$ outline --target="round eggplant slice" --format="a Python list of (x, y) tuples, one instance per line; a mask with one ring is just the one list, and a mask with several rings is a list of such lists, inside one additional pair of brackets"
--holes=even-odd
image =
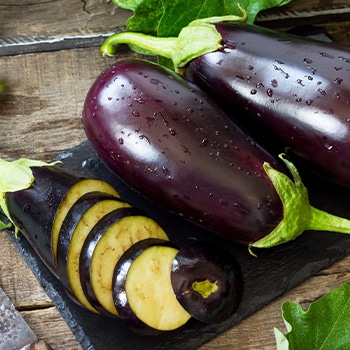
[[(140, 210), (132, 207), (128, 207), (124, 208), (117, 208), (111, 211), (104, 216), (86, 233), (86, 237), (78, 245), (82, 245), (79, 251), (79, 256), (74, 257), (79, 259), (79, 264), (71, 267), (78, 267), (79, 271), (72, 270), (73, 273), (78, 276), (82, 290), (81, 291), (86, 300), (97, 310), (102, 313), (110, 315), (113, 314), (117, 315), (117, 312), (107, 312), (107, 310), (102, 307), (96, 296), (92, 287), (92, 282), (90, 266), (95, 247), (100, 239), (110, 228), (114, 224), (126, 216), (140, 214)], [(75, 278), (72, 274), (71, 279)]]
[(108, 227), (108, 229), (91, 245), (95, 245), (90, 260), (88, 257), (89, 265), (89, 270), (92, 293), (104, 309), (113, 314), (118, 315), (114, 304), (112, 292), (112, 282), (114, 270), (117, 263), (125, 251), (138, 241), (148, 238), (157, 238), (165, 240), (170, 240), (164, 231), (153, 219), (141, 214), (134, 207), (134, 212), (125, 213), (123, 217)]
[(83, 215), (98, 202), (105, 201), (106, 207), (108, 202), (116, 202), (125, 203), (112, 196), (99, 192), (91, 192), (86, 194), (76, 201), (67, 214), (62, 224), (59, 234), (59, 238), (57, 246), (57, 273), (60, 280), (67, 289), (69, 289), (67, 263), (68, 252), (72, 236), (80, 221), (84, 220), (85, 221), (96, 222), (96, 216), (87, 217)]
[(104, 181), (99, 179), (81, 178), (77, 181), (68, 189), (56, 212), (52, 227), (51, 234), (51, 243), (53, 258), (57, 267), (57, 245), (59, 237), (59, 233), (63, 222), (66, 216), (70, 209), (76, 201), (84, 195), (90, 192), (103, 192), (107, 194), (110, 194), (116, 197), (120, 197), (118, 193), (111, 185)]
[(177, 329), (187, 323), (191, 316), (181, 305), (178, 301), (175, 295), (172, 287), (170, 273), (173, 261), (178, 252), (178, 249), (166, 246), (153, 246), (146, 249), (140, 254), (136, 258), (130, 266), (126, 277), (125, 286), (126, 297), (129, 303), (131, 309), (137, 318), (150, 327), (160, 331), (169, 331)]
[(171, 281), (174, 292), (179, 302), (193, 318), (205, 323), (216, 323), (224, 321), (232, 315), (237, 309), (240, 303), (243, 291), (243, 279), (240, 267), (234, 257), (225, 250), (211, 243), (201, 241), (197, 241), (180, 249), (179, 253), (175, 257), (171, 269)]
[(162, 332), (150, 327), (143, 322), (138, 318), (136, 316), (130, 307), (126, 294), (125, 287), (126, 278), (130, 267), (134, 260), (146, 249), (152, 246), (159, 245), (174, 246), (170, 241), (153, 238), (148, 238), (135, 243), (129, 248), (120, 258), (115, 268), (112, 283), (112, 294), (114, 302), (118, 315), (125, 325), (129, 327), (130, 330), (137, 334), (149, 336), (157, 335)]
[[(115, 197), (109, 198), (108, 195), (100, 197), (101, 200), (91, 203), (92, 199), (92, 194), (88, 194), (81, 198), (85, 198), (82, 202), (80, 206), (77, 205), (80, 201), (76, 202), (69, 213), (73, 210), (74, 207), (78, 212), (79, 206), (82, 210), (83, 202), (90, 202), (92, 205), (85, 210), (81, 211), (80, 219), (74, 222), (74, 219), (71, 225), (67, 225), (72, 228), (66, 231), (67, 245), (63, 244), (62, 261), (58, 259), (58, 270), (65, 280), (66, 279), (72, 293), (82, 305), (91, 311), (96, 312), (98, 311), (93, 307), (84, 294), (80, 279), (79, 270), (79, 265), (80, 253), (86, 238), (94, 226), (107, 214), (119, 208), (130, 207), (129, 204)], [(76, 216), (71, 215), (71, 219)], [(66, 217), (68, 221), (69, 214)], [(63, 234), (62, 229), (60, 234)], [(78, 213), (75, 214), (79, 217)]]

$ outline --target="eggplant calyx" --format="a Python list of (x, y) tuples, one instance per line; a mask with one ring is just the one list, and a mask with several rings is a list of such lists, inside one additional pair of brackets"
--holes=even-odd
[(306, 230), (321, 231), (327, 231), (350, 234), (350, 220), (329, 213), (318, 209), (312, 206), (309, 201), (308, 192), (295, 166), (291, 162), (286, 159), (284, 154), (278, 155), (283, 161), (290, 172), (293, 179), (282, 173), (274, 169), (267, 163), (264, 164), (264, 168), (282, 201), (284, 213), (284, 218), (273, 231), (261, 239), (249, 245), (249, 251), (253, 256), (252, 248), (268, 248), (294, 240)]
[(18, 234), (18, 228), (14, 224), (6, 204), (6, 198), (5, 200), (6, 193), (20, 191), (29, 188), (34, 181), (34, 177), (30, 168), (36, 166), (52, 166), (60, 162), (59, 161), (48, 163), (38, 160), (34, 160), (23, 158), (13, 161), (6, 161), (0, 158), (0, 207), (5, 215), (10, 221), (10, 223), (5, 223), (0, 220), (0, 228), (2, 229), (7, 228), (13, 225), (15, 226), (15, 233)]
[(178, 37), (159, 37), (136, 32), (118, 32), (108, 37), (104, 42), (100, 48), (103, 56), (112, 56), (116, 55), (117, 49), (117, 45), (124, 44), (130, 45), (131, 49), (138, 52), (142, 52), (151, 55), (161, 56), (171, 60), (174, 66), (174, 70), (178, 72), (189, 62), (195, 58), (207, 53), (215, 51), (222, 46), (222, 37), (215, 27), (214, 23), (230, 21), (239, 22), (243, 22), (247, 20), (247, 12), (239, 5), (238, 5), (243, 14), (242, 16), (231, 15), (211, 17), (194, 20), (181, 30)]

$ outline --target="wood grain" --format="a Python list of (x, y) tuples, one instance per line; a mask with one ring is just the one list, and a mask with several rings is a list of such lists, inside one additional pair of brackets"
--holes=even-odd
[[(102, 58), (97, 47), (102, 37), (113, 31), (123, 29), (129, 12), (115, 7), (111, 1), (95, 0), (76, 1), (68, 0), (46, 1), (38, 0), (14, 1), (0, 2), (0, 81), (6, 83), (8, 90), (0, 95), (0, 157), (10, 160), (25, 157), (48, 160), (86, 139), (79, 120), (86, 93), (94, 80), (115, 58)], [(39, 338), (48, 342), (53, 349), (82, 350), (69, 328), (11, 242), (5, 232), (0, 232), (0, 284)], [(202, 350), (216, 349), (261, 350), (275, 348), (274, 327), (284, 330), (280, 308), (284, 301), (295, 301), (306, 307), (311, 302), (350, 279), (350, 255), (285, 294), (234, 327), (201, 347)], [(294, 0), (285, 7), (261, 13), (258, 18), (259, 23), (286, 29), (298, 23), (312, 23), (324, 27), (341, 44), (350, 46), (350, 22), (348, 1)], [(134, 55), (124, 48), (118, 58)], [(63, 44), (57, 44), (64, 36), (67, 41)]]

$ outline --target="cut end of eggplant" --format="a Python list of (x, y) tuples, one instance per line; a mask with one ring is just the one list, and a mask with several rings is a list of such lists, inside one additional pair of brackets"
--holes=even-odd
[(221, 248), (210, 243), (204, 242), (195, 242), (182, 248), (175, 256), (172, 264), (171, 273), (171, 280), (174, 292), (179, 302), (188, 313), (194, 318), (205, 323), (217, 323), (222, 322), (229, 318), (237, 309), (240, 303), (243, 291), (243, 279), (239, 265), (233, 256)]

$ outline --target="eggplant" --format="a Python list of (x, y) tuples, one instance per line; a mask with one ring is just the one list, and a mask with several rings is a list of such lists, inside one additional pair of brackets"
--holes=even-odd
[(96, 312), (97, 310), (87, 301), (80, 282), (79, 271), (79, 262), (80, 254), (84, 241), (92, 229), (104, 216), (118, 208), (126, 207), (130, 207), (129, 204), (116, 197), (109, 194), (98, 192), (91, 192), (86, 194), (76, 201), (67, 214), (62, 224), (59, 236), (59, 240), (57, 250), (57, 266), (58, 276), (60, 280), (82, 305), (91, 311)]
[(97, 153), (113, 172), (144, 196), (178, 216), (202, 227), (232, 242), (259, 247), (270, 247), (296, 238), (306, 229), (350, 233), (350, 221), (316, 209), (309, 204), (307, 191), (294, 165), (284, 157), (279, 158), (271, 154), (244, 131), (206, 94), (197, 86), (187, 81), (173, 71), (144, 60), (124, 59), (117, 62), (105, 70), (96, 80), (88, 92), (85, 100), (82, 118), (85, 133)]
[(155, 221), (148, 217), (140, 210), (136, 208), (119, 208), (108, 214), (92, 229), (86, 238), (80, 254), (80, 263), (79, 263), (81, 283), (86, 296), (91, 302), (96, 309), (103, 312), (107, 311), (111, 315), (118, 315), (114, 304), (112, 292), (112, 285), (113, 275), (115, 267), (123, 253), (130, 247), (137, 242), (146, 238), (156, 238), (166, 240), (170, 240), (165, 232)]
[(295, 36), (256, 25), (239, 22), (225, 22), (229, 17), (196, 20), (183, 29), (177, 38), (156, 38), (136, 33), (118, 33), (108, 38), (101, 48), (104, 54), (115, 54), (117, 44), (126, 43), (141, 47), (151, 53), (171, 58), (177, 71), (181, 71), (186, 78), (196, 84), (217, 100), (228, 112), (231, 117), (262, 143), (274, 150), (278, 147), (286, 148), (292, 155), (296, 155), (311, 169), (323, 177), (341, 186), (350, 187), (350, 161), (348, 156), (350, 152), (349, 103), (350, 89), (350, 49), (333, 44)]
[[(176, 329), (186, 323), (192, 316), (178, 302), (171, 283), (171, 270), (178, 248), (171, 242), (162, 227), (142, 211), (123, 201), (109, 184), (97, 179), (86, 179), (55, 165), (24, 158), (10, 163), (0, 159), (0, 207), (9, 220), (15, 225), (15, 231), (20, 230), (46, 265), (61, 282), (68, 296), (75, 302), (93, 312), (114, 317), (118, 316), (117, 308), (121, 306), (122, 294), (131, 302), (130, 307), (129, 318), (126, 324), (132, 319), (132, 330), (145, 334), (159, 334), (160, 331)], [(59, 229), (56, 251), (56, 264), (52, 244), (53, 228), (55, 221)], [(142, 301), (137, 293), (139, 280), (144, 293), (149, 294), (150, 301)], [(122, 290), (121, 281), (125, 281), (125, 292), (117, 293)], [(132, 268), (126, 275), (125, 268), (128, 263)], [(7, 223), (0, 222), (0, 228), (9, 227)], [(139, 319), (139, 325), (143, 330), (136, 326), (136, 319)], [(153, 314), (148, 311), (154, 307)], [(157, 249), (149, 252), (150, 247)], [(155, 288), (158, 295), (152, 293)], [(124, 266), (119, 271), (117, 266)]]
[(222, 322), (234, 314), (240, 304), (243, 292), (243, 277), (239, 264), (229, 252), (210, 242), (202, 241), (196, 241), (191, 244), (182, 247), (173, 260), (171, 271), (171, 281), (174, 292), (179, 302), (190, 315), (200, 321), (208, 324)]
[(119, 198), (119, 193), (108, 183), (102, 180), (98, 179), (85, 178), (81, 178), (79, 182), (78, 180), (74, 185), (70, 187), (56, 211), (52, 227), (51, 236), (51, 240), (52, 252), (54, 259), (56, 267), (57, 265), (57, 249), (61, 227), (64, 220), (67, 214), (71, 208), (78, 199), (82, 197), (86, 194), (92, 192), (99, 192), (111, 195)]
[(323, 177), (341, 186), (350, 187), (350, 104), (350, 50), (336, 45), (298, 37), (267, 29), (256, 25), (219, 23), (214, 26), (223, 38), (223, 46), (215, 52), (203, 55), (191, 61), (186, 69), (186, 78), (192, 81), (216, 98), (243, 127), (269, 146), (273, 142), (288, 148), (288, 152), (292, 152), (302, 158), (309, 167)]
[(160, 205), (180, 216), (237, 242), (250, 243), (264, 236), (274, 228), (283, 218), (283, 210), (282, 203), (263, 167), (264, 161), (282, 169), (277, 159), (260, 147), (239, 128), (203, 93), (195, 86), (188, 83), (172, 72), (152, 63), (140, 60), (128, 59), (119, 61), (110, 67), (98, 78), (89, 91), (86, 98), (82, 117), (85, 133), (98, 154), (112, 170), (134, 188)]
[(51, 233), (56, 213), (62, 202), (72, 186), (80, 182), (82, 178), (77, 176), (58, 167), (44, 166), (36, 166), (31, 168), (35, 181), (28, 189), (6, 193), (5, 200), (12, 219), (14, 223), (24, 235), (41, 259), (55, 276), (57, 277), (56, 265), (53, 258), (51, 240)]

